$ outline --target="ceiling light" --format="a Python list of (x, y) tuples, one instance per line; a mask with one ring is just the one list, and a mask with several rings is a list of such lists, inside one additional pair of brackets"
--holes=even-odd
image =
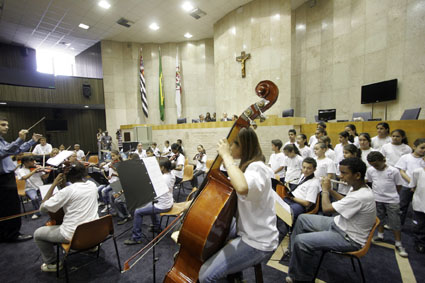
[(0, 102), (0, 105), (7, 105), (7, 102)]
[(87, 105), (83, 106), (86, 108), (89, 108), (89, 106)]
[(153, 23), (148, 27), (153, 30), (158, 30), (159, 28), (159, 26), (155, 23)]
[(192, 35), (191, 34), (187, 32), (187, 33), (184, 34), (184, 37), (187, 38), (192, 38)]
[(184, 2), (182, 6), (183, 10), (184, 10), (188, 12), (192, 11), (194, 8), (190, 2), (185, 2), (185, 4)]
[(86, 29), (89, 29), (89, 26), (82, 23), (80, 23), (79, 26), (80, 28), (88, 30)]
[(73, 47), (69, 48), (72, 50), (75, 50), (75, 48)]
[(103, 8), (105, 9), (109, 9), (111, 5), (106, 1), (103, 0), (99, 2), (98, 1), (98, 5)]

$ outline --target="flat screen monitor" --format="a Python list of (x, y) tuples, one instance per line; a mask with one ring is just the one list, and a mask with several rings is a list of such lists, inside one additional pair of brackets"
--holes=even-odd
[(45, 125), (46, 131), (51, 132), (67, 131), (68, 129), (67, 124), (67, 120), (45, 120)]
[(397, 79), (391, 79), (393, 80), (384, 81), (372, 84), (362, 86), (361, 95), (361, 104), (375, 103), (378, 102), (396, 100), (397, 84)]
[(318, 117), (319, 121), (327, 121), (336, 119), (336, 109), (323, 109), (318, 111)]

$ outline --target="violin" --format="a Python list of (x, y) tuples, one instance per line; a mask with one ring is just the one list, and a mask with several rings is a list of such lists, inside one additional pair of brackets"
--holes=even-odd
[[(208, 173), (200, 187), (191, 205), (185, 214), (183, 224), (180, 231), (178, 241), (180, 245), (180, 249), (175, 258), (174, 265), (164, 278), (164, 282), (197, 282), (200, 268), (204, 262), (224, 246), (229, 232), (232, 219), (236, 211), (237, 200), (235, 192), (226, 176), (219, 169), (223, 159), (217, 155)], [(254, 124), (253, 120), (259, 117), (261, 122), (265, 120), (263, 113), (273, 105), (277, 99), (278, 95), (278, 88), (272, 81), (261, 81), (255, 88), (256, 94), (262, 98), (260, 101), (248, 107), (235, 122), (227, 138), (230, 145), (237, 136), (240, 130)]]
[(176, 161), (178, 158), (179, 157), (179, 153), (175, 154), (168, 159), (171, 161)]
[(34, 166), (29, 167), (30, 171), (31, 172), (32, 172), (38, 169), (41, 169), (40, 172), (50, 173), (51, 171), (58, 170), (58, 168), (50, 167), (52, 166), (45, 167), (38, 165)]

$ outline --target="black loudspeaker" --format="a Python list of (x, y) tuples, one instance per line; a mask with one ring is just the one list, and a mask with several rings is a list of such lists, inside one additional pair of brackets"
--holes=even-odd
[(90, 84), (83, 84), (83, 96), (87, 98), (90, 98), (91, 96), (91, 88)]

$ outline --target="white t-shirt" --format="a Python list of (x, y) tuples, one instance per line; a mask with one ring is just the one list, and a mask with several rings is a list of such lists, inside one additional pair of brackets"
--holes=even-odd
[[(41, 185), (42, 187), (43, 183), (41, 176), (45, 174), (42, 172), (37, 172), (39, 173), (34, 173), (31, 177), (25, 180), (25, 191), (32, 189), (38, 190)], [(18, 179), (22, 180), (23, 177), (31, 173), (30, 169), (28, 168), (22, 167), (17, 170), (17, 175)]]
[(275, 209), (275, 202), (272, 191), (271, 179), (274, 175), (273, 171), (261, 161), (250, 163), (244, 173), (245, 178), (248, 185), (248, 195), (241, 195), (237, 194), (237, 208), (238, 212), (237, 223), (237, 233), (245, 243), (254, 248), (264, 251), (272, 251), (277, 248), (279, 241), (279, 233), (276, 226), (277, 219)]
[(85, 159), (85, 155), (83, 149), (82, 151), (81, 149), (76, 152), (77, 159), (81, 161), (81, 160)]
[(335, 161), (336, 156), (335, 151), (329, 148), (328, 148), (326, 152), (325, 151), (325, 156), (330, 159), (334, 161)]
[(347, 195), (338, 201), (332, 203), (333, 208), (340, 214), (334, 218), (335, 224), (349, 236), (354, 241), (363, 246), (364, 246), (371, 230), (376, 220), (376, 206), (374, 196), (372, 190), (368, 187), (363, 187), (355, 191), (351, 188)]
[(318, 178), (316, 177), (315, 177), (309, 180), (308, 180), (297, 187), (292, 193), (295, 197), (304, 200), (306, 200), (312, 203), (316, 203), (318, 193), (320, 192), (321, 188), (320, 182)]
[(336, 145), (334, 149), (335, 153), (334, 163), (335, 162), (337, 164), (344, 159), (343, 150), (344, 145), (343, 145), (340, 143)]
[(391, 143), (392, 141), (392, 140), (390, 136), (385, 137), (387, 138), (382, 139), (377, 136), (376, 136), (371, 139), (372, 144), (372, 148), (377, 149), (375, 150), (380, 150), (384, 144)]
[(113, 183), (119, 180), (117, 171), (112, 168), (112, 166), (116, 168), (117, 164), (116, 162), (113, 166), (112, 162), (110, 162), (104, 166), (103, 167), (105, 171), (108, 171), (108, 177), (110, 177), (109, 182), (109, 183)]
[(284, 166), (286, 166), (286, 173), (285, 182), (288, 182), (292, 184), (297, 184), (302, 173), (302, 165), (303, 159), (300, 155), (296, 154), (293, 158), (286, 157), (284, 162)]
[(140, 161), (142, 158), (146, 158), (147, 157), (146, 150), (142, 149), (142, 150), (140, 153), (137, 149), (135, 152), (132, 152), (138, 154)]
[(313, 157), (314, 154), (310, 147), (306, 146), (305, 146), (302, 148), (298, 147), (299, 150), (302, 157), (305, 158), (309, 157)]
[(176, 177), (183, 179), (184, 167), (185, 162), (185, 158), (183, 154), (179, 154), (179, 155), (176, 161), (172, 161), (175, 162), (175, 166), (178, 167), (179, 165), (183, 165), (182, 170), (180, 171), (176, 170), (172, 170), (172, 174)]
[(160, 149), (159, 151), (158, 147), (152, 148), (151, 146), (151, 148), (153, 152), (154, 156), (159, 157), (160, 157)]
[(367, 160), (367, 156), (370, 152), (374, 151), (378, 151), (370, 147), (368, 150), (361, 150), (361, 157), (362, 161), (366, 164), (367, 168), (369, 168), (371, 166)]
[(164, 146), (163, 150), (162, 154), (163, 152), (163, 156), (170, 157), (173, 155), (172, 150), (171, 152), (171, 147), (169, 146), (170, 147), (166, 147)]
[(283, 145), (282, 149), (287, 145), (295, 145), (298, 149), (298, 143), (297, 145), (296, 141), (292, 143), (293, 142), (288, 141)]
[(168, 209), (172, 207), (174, 202), (173, 197), (173, 190), (175, 182), (175, 177), (173, 174), (169, 173), (165, 173), (164, 175), (163, 173), (163, 178), (169, 190), (168, 192), (158, 197), (158, 203), (154, 206), (160, 209)]
[[(279, 168), (284, 166), (285, 162), (285, 155), (281, 152), (277, 153), (272, 153), (269, 159), (269, 163), (268, 163), (273, 171), (274, 172)], [(279, 175), (280, 178), (284, 178), (285, 176), (285, 170), (283, 169), (276, 173), (275, 174)]]
[[(406, 154), (401, 157), (395, 166), (397, 168), (405, 171), (407, 175), (411, 178), (414, 170), (418, 168), (424, 168), (425, 166), (425, 161), (420, 157), (416, 157), (412, 155), (414, 154)], [(402, 178), (403, 180), (403, 185), (404, 187), (408, 187), (408, 182)]]
[(196, 165), (196, 170), (205, 172), (206, 171), (206, 167), (207, 155), (205, 154), (204, 153), (201, 159), (202, 162), (201, 163), (198, 159)]
[(391, 143), (386, 143), (388, 144), (384, 144), (381, 148), (381, 152), (384, 156), (386, 159), (386, 164), (390, 165), (391, 166), (395, 166), (402, 155), (412, 153), (412, 149), (407, 145), (405, 144), (395, 145)]
[(312, 135), (309, 140), (309, 145), (312, 150), (314, 149), (314, 146), (318, 141), (315, 135)]
[(418, 168), (414, 170), (412, 175), (411, 182), (408, 186), (413, 188), (416, 187), (413, 197), (412, 202), (412, 206), (414, 211), (425, 213), (425, 168)]
[(36, 146), (32, 152), (35, 155), (46, 155), (50, 154), (52, 150), (52, 146), (50, 144), (46, 143), (43, 147), (41, 144), (36, 145)]
[(320, 160), (316, 158), (317, 166), (317, 167), (314, 173), (316, 178), (325, 177), (329, 174), (335, 174), (336, 172), (336, 167), (334, 161), (326, 157), (325, 158)]
[(366, 178), (368, 182), (372, 182), (372, 188), (375, 198), (376, 202), (391, 203), (400, 203), (399, 196), (396, 186), (398, 185), (402, 185), (402, 179), (398, 169), (388, 165), (381, 171), (380, 171), (371, 166), (367, 170), (366, 174)]
[(358, 136), (354, 136), (354, 140), (353, 144), (358, 148), (360, 147), (359, 141), (359, 137)]
[(98, 193), (96, 185), (90, 181), (83, 182), (85, 183), (80, 182), (74, 183), (60, 190), (48, 200), (41, 204), (40, 210), (45, 211), (57, 212), (62, 207), (65, 213), (63, 222), (60, 226), (60, 231), (63, 237), (71, 241), (74, 232), (78, 225), (94, 220), (99, 218), (98, 213), (98, 201), (97, 203)]

